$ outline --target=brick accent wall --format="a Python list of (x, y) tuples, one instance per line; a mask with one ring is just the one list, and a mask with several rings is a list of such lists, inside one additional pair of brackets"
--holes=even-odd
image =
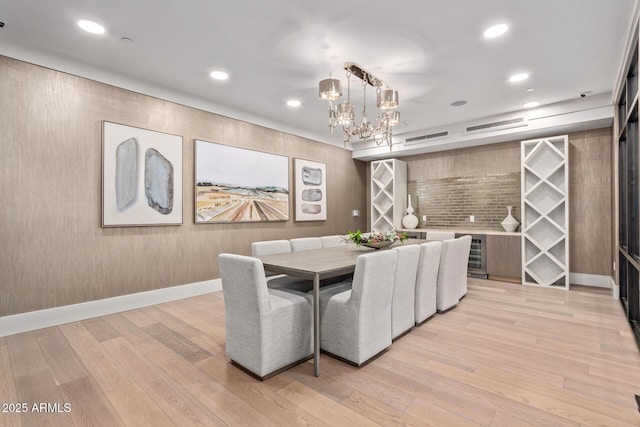
[[(481, 176), (464, 176), (439, 179), (433, 179), (408, 181), (408, 192), (412, 197), (413, 206), (420, 221), (419, 227), (428, 228), (455, 228), (495, 230), (503, 231), (501, 223), (507, 215), (506, 206), (513, 206), (512, 214), (520, 222), (521, 187), (520, 172), (515, 172), (496, 174), (488, 174)], [(471, 223), (469, 219), (470, 214), (475, 216), (475, 222)], [(427, 215), (427, 222), (422, 222), (422, 215)]]

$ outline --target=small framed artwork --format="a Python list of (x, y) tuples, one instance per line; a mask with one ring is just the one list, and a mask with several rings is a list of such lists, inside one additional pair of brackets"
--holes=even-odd
[(323, 163), (302, 159), (294, 158), (295, 194), (295, 221), (321, 221), (327, 219), (326, 186), (326, 165)]
[(104, 121), (103, 125), (102, 162), (102, 227), (182, 225), (182, 137), (170, 134)]
[(195, 140), (195, 223), (264, 222), (285, 221), (289, 219), (289, 158), (285, 156), (199, 140)]

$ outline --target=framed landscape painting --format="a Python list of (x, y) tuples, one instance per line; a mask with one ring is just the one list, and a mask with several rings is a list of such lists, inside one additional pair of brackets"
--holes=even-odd
[(289, 219), (289, 157), (199, 140), (195, 140), (195, 223), (261, 222), (285, 221)]
[(170, 225), (182, 225), (182, 137), (165, 133), (103, 121), (102, 182), (102, 227)]
[(295, 221), (321, 221), (327, 219), (326, 182), (326, 164), (297, 158), (294, 158), (295, 194)]

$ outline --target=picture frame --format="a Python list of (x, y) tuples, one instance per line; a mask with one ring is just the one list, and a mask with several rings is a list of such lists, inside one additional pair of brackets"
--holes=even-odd
[(194, 143), (195, 168), (195, 208), (195, 223), (281, 222), (290, 219), (289, 185), (289, 157), (281, 155), (196, 139)]
[(175, 135), (106, 121), (102, 122), (102, 227), (109, 227), (181, 225), (183, 220), (182, 163), (182, 136)]
[(293, 158), (294, 168), (295, 208), (295, 222), (310, 221), (323, 221), (327, 219), (326, 164), (319, 162), (298, 158)]

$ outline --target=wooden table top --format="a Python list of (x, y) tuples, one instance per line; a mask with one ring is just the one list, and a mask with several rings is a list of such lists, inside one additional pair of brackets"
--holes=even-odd
[[(376, 249), (349, 244), (348, 245), (329, 248), (284, 253), (267, 255), (258, 257), (263, 263), (265, 270), (276, 273), (285, 274), (302, 278), (311, 279), (318, 273), (320, 279), (329, 278), (351, 273), (355, 270), (356, 259), (359, 255), (370, 253)], [(386, 250), (404, 245), (423, 243), (427, 240), (415, 239), (410, 239), (404, 242), (397, 242), (388, 248), (379, 250)]]

